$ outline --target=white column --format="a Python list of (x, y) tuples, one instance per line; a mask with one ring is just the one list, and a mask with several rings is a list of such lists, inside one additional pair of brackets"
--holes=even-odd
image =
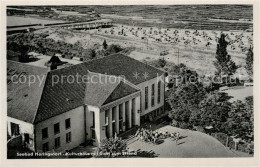
[(109, 137), (113, 137), (113, 136), (112, 132), (113, 134), (112, 129), (112, 108), (110, 108), (109, 111), (109, 119), (108, 123), (109, 131)]
[(125, 103), (123, 103), (122, 106), (122, 110), (123, 124), (123, 130), (124, 132), (126, 128), (125, 123), (126, 119), (125, 110)]
[(129, 119), (128, 123), (129, 123), (128, 127), (131, 128), (132, 126), (132, 112), (131, 114), (132, 110), (131, 112), (132, 108), (132, 100), (129, 100), (128, 113), (128, 119)]
[(95, 131), (97, 144), (99, 144), (101, 140), (101, 134), (102, 128), (101, 130), (102, 127), (100, 117), (100, 112), (95, 112)]
[(119, 106), (120, 105), (116, 106), (116, 114), (115, 112), (116, 116), (115, 122), (116, 124), (116, 133), (119, 134)]

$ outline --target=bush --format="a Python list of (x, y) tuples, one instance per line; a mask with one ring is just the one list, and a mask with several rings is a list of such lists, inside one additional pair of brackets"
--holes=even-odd
[(96, 54), (96, 49), (100, 46), (96, 45), (95, 46), (95, 47), (91, 49), (85, 49), (78, 41), (74, 44), (67, 43), (63, 41), (56, 41), (50, 38), (45, 38), (47, 37), (42, 34), (37, 34), (37, 38), (36, 35), (32, 33), (26, 33), (22, 34), (16, 34), (8, 36), (7, 41), (7, 49), (8, 51), (21, 52), (21, 61), (27, 61), (27, 53), (33, 51), (43, 54), (51, 56), (56, 54), (57, 53), (61, 54), (63, 58), (67, 58), (70, 59), (73, 57), (79, 57), (83, 59), (83, 61), (87, 61), (91, 60), (95, 58), (103, 57), (114, 53), (117, 53), (123, 50), (120, 45), (113, 45), (109, 46), (106, 50), (103, 50), (97, 53)]
[(173, 119), (171, 125), (175, 127), (179, 126), (178, 125), (178, 122), (177, 121)]
[(117, 53), (123, 50), (121, 47), (121, 46), (113, 44), (111, 45), (107, 48), (107, 52), (110, 54), (115, 53)]
[(205, 133), (205, 129), (201, 126), (195, 126), (194, 128), (195, 130), (200, 132)]
[(179, 128), (185, 129), (189, 129), (189, 124), (185, 122), (179, 122), (178, 124)]
[[(111, 138), (107, 139), (103, 139), (100, 144), (99, 149), (100, 153), (105, 154), (106, 154), (105, 156), (105, 157), (110, 156), (108, 157), (113, 157), (117, 156), (117, 153), (123, 153), (121, 152), (125, 151), (127, 146), (125, 141), (120, 138)], [(102, 157), (103, 157), (103, 155), (99, 155)], [(110, 154), (107, 155), (107, 153), (108, 153)]]
[[(224, 145), (226, 145), (227, 138), (228, 136), (226, 134), (222, 133), (216, 133), (212, 135)], [(230, 140), (229, 139), (229, 141), (230, 141)]]
[(228, 146), (229, 148), (234, 149), (235, 149), (235, 143), (231, 137), (229, 137)]
[(247, 148), (248, 144), (238, 144), (237, 146), (237, 150), (243, 152), (248, 152)]

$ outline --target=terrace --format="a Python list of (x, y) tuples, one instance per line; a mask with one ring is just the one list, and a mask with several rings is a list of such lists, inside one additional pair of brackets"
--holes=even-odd
[(144, 141), (136, 140), (128, 145), (129, 151), (140, 151), (140, 147), (142, 151), (148, 152), (153, 151), (158, 157), (169, 158), (179, 158), (186, 157), (193, 158), (204, 157), (202, 158), (211, 157), (237, 157), (242, 156), (246, 157), (250, 156), (249, 154), (238, 152), (233, 151), (229, 149), (223, 145), (216, 139), (206, 134), (200, 132), (177, 128), (172, 126), (165, 126), (156, 130), (160, 131), (168, 131), (169, 133), (178, 132), (180, 133), (180, 138), (177, 143), (173, 139), (169, 138), (164, 139), (162, 143), (158, 144), (149, 143)]

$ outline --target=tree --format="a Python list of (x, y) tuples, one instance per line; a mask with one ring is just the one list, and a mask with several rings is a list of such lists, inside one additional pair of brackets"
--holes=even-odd
[(199, 111), (197, 112), (192, 112), (190, 119), (190, 122), (193, 124), (199, 125), (203, 127), (208, 126), (213, 126), (215, 130), (219, 131), (223, 128), (222, 124), (227, 121), (228, 115), (229, 110), (230, 112), (230, 106), (231, 104), (227, 101), (231, 98), (226, 93), (220, 92), (222, 93), (216, 92), (213, 94), (209, 94), (200, 102), (199, 107)]
[(176, 87), (180, 84), (186, 84), (188, 82), (196, 84), (200, 83), (199, 82), (199, 76), (196, 71), (194, 71), (188, 68), (185, 64), (182, 63), (178, 65), (172, 65), (172, 67), (168, 70), (169, 74), (169, 76), (171, 76), (168, 86), (169, 88)]
[(178, 121), (187, 122), (188, 124), (190, 117), (191, 113), (194, 112), (198, 111), (199, 104), (201, 100), (205, 97), (205, 91), (202, 85), (203, 84), (199, 84), (187, 83), (186, 84), (182, 84), (175, 88), (170, 90), (170, 94), (167, 100), (171, 107), (172, 111), (170, 111), (169, 116), (169, 117)]
[(91, 59), (97, 58), (96, 57), (96, 51), (92, 49), (90, 51), (90, 55)]
[(122, 152), (126, 150), (127, 145), (125, 141), (120, 138), (116, 137), (115, 138), (103, 139), (100, 144), (99, 149), (101, 152), (102, 153), (109, 153), (109, 157), (114, 157), (116, 153), (121, 153), (122, 156)]
[(221, 34), (217, 45), (217, 49), (215, 58), (218, 60), (214, 61), (214, 65), (216, 68), (217, 69), (216, 74), (219, 75), (229, 75), (227, 76), (233, 75), (236, 71), (237, 67), (234, 61), (231, 60), (231, 56), (228, 54), (227, 49), (228, 42), (225, 39), (225, 35), (223, 34)]
[(254, 127), (253, 124), (254, 124), (253, 113), (253, 97), (251, 96), (249, 97), (247, 97), (245, 102), (243, 102), (239, 100), (233, 102), (231, 108), (231, 109), (228, 114), (228, 120), (223, 125), (224, 129), (224, 133), (234, 136), (234, 135), (238, 135), (239, 138), (246, 139), (246, 140), (250, 138), (253, 139), (253, 137), (248, 137), (251, 136), (252, 136)]
[(106, 49), (107, 49), (108, 45), (105, 39), (103, 43), (103, 48)]
[(168, 86), (170, 88), (169, 98), (168, 96), (167, 101), (171, 107), (172, 111), (170, 111), (169, 116), (169, 117), (178, 121), (186, 122), (188, 123), (190, 118), (191, 112), (199, 110), (198, 105), (203, 98), (204, 98), (206, 94), (205, 89), (204, 89), (202, 84), (198, 81), (198, 75), (195, 70), (194, 72), (188, 68), (183, 64), (181, 64), (177, 66), (175, 65), (169, 70), (170, 76), (172, 76), (171, 80)]
[(143, 62), (144, 63), (157, 68), (164, 68), (165, 67), (167, 63), (165, 59), (163, 58), (158, 58), (160, 59), (156, 59), (148, 60), (144, 59)]
[(166, 60), (164, 58), (160, 58), (159, 61), (159, 65), (161, 68), (165, 67), (166, 63)]
[(250, 78), (250, 80), (253, 80), (253, 50), (251, 46), (250, 47), (247, 54), (246, 61), (246, 66), (245, 67), (248, 74)]
[(123, 50), (120, 45), (115, 45), (113, 44), (108, 47), (108, 51), (110, 54), (113, 53), (117, 53)]
[(29, 60), (29, 54), (28, 56), (29, 50), (29, 46), (25, 45), (22, 45), (21, 47), (20, 45), (20, 49), (19, 62), (28, 62)]

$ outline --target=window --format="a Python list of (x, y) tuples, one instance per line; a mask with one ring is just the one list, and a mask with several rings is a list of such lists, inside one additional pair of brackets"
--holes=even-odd
[(145, 87), (145, 109), (149, 108), (148, 107), (148, 87)]
[(55, 148), (61, 147), (60, 146), (60, 137), (56, 137), (58, 138), (55, 138)]
[(151, 95), (151, 106), (154, 106), (155, 104), (155, 98), (154, 100), (155, 92), (155, 86), (156, 85), (152, 84)]
[(55, 123), (57, 124), (54, 124), (54, 134), (56, 134), (60, 133), (60, 128), (59, 123)]
[(16, 136), (20, 134), (19, 129), (19, 125), (11, 122), (11, 134), (12, 136)]
[(95, 112), (92, 112), (93, 118), (92, 116), (93, 120), (93, 124), (92, 126), (94, 129), (95, 125)]
[(25, 143), (29, 143), (29, 135), (30, 134), (26, 133), (24, 135), (24, 141)]
[(159, 104), (161, 100), (161, 81), (159, 81), (158, 84), (158, 99), (157, 100)]
[(44, 128), (43, 130), (42, 128), (42, 139), (44, 139), (48, 138), (48, 128)]
[(71, 123), (70, 118), (69, 118), (65, 120), (65, 125), (66, 129), (69, 129), (71, 127)]
[(42, 147), (43, 152), (45, 152), (49, 151), (49, 146), (48, 142), (46, 143), (44, 143)]
[(72, 142), (71, 141), (71, 132), (67, 132), (69, 133), (66, 133), (66, 143)]

